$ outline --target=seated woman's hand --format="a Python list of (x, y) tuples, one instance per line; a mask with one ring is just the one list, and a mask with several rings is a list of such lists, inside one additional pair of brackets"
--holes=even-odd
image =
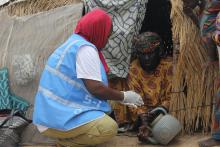
[(139, 140), (139, 141), (144, 142), (148, 141), (148, 137), (150, 136), (150, 131), (146, 125), (141, 125), (143, 126), (139, 127), (139, 131), (137, 135), (137, 136)]

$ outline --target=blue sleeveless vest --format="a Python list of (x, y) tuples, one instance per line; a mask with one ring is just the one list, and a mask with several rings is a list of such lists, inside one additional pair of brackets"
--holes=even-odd
[[(107, 113), (111, 111), (111, 107), (106, 100), (99, 99), (90, 94), (87, 90), (82, 80), (77, 78), (76, 71), (76, 54), (79, 48), (84, 45), (89, 45), (95, 48), (96, 47), (77, 34), (73, 34), (65, 43), (55, 50), (48, 60), (44, 70), (41, 76), (39, 87), (35, 99), (35, 104), (33, 116), (33, 123), (60, 130), (66, 131), (77, 127), (102, 117)], [(107, 86), (107, 77), (103, 65), (101, 65), (102, 82)]]

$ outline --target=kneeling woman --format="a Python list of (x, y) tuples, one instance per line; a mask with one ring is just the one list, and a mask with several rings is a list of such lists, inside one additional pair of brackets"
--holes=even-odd
[(108, 71), (108, 67), (102, 55), (100, 50), (105, 47), (112, 28), (112, 24), (110, 16), (104, 11), (99, 9), (95, 9), (81, 18), (76, 27), (75, 33), (68, 38), (68, 40), (54, 51), (49, 58), (41, 77), (39, 87), (36, 96), (33, 118), (34, 123), (42, 134), (57, 139), (59, 144), (66, 146), (84, 146), (100, 144), (112, 138), (117, 132), (117, 123), (107, 115), (105, 115), (111, 111), (111, 106), (107, 103), (107, 100), (114, 100), (126, 104), (130, 104), (139, 106), (143, 104), (141, 96), (133, 91), (128, 91), (122, 92), (107, 87), (107, 79), (106, 72)]

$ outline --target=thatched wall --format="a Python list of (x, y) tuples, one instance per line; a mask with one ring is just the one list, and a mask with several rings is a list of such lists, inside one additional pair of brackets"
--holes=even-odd
[(171, 112), (180, 120), (184, 127), (184, 131), (188, 133), (192, 133), (198, 130), (202, 130), (206, 132), (210, 130), (213, 104), (214, 97), (216, 90), (215, 80), (217, 76), (218, 72), (218, 67), (210, 66), (205, 66), (208, 60), (208, 56), (206, 48), (203, 45), (200, 35), (199, 28), (192, 22), (190, 18), (183, 13), (183, 4), (182, 0), (171, 0), (172, 6), (171, 16), (173, 27), (173, 38), (174, 46), (178, 47), (179, 53), (180, 53), (175, 66), (173, 84), (173, 92), (171, 102)]

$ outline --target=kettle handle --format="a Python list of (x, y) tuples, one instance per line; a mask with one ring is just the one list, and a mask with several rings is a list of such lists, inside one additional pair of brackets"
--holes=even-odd
[(160, 107), (156, 107), (156, 108), (150, 111), (151, 113), (152, 111), (152, 113), (156, 111), (161, 110), (165, 115), (168, 114), (166, 110), (164, 108)]
[(149, 142), (155, 145), (159, 144), (153, 137), (149, 137), (147, 138)]

